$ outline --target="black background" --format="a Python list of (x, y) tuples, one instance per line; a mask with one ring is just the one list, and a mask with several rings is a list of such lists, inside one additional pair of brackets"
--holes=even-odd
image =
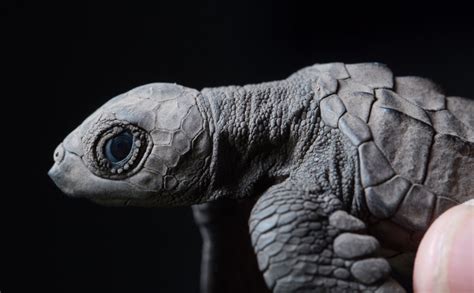
[(299, 68), (315, 63), (338, 61), (347, 62), (379, 61), (388, 64), (397, 75), (419, 75), (432, 78), (443, 86), (450, 95), (474, 97), (474, 29), (470, 6), (448, 1), (439, 4), (433, 3), (380, 1), (366, 4), (329, 1), (304, 4), (300, 1), (170, 1), (149, 4), (87, 1), (53, 3), (16, 1), (2, 2), (3, 91), (2, 96), (2, 188), (0, 286), (1, 293), (18, 292), (197, 292), (201, 243), (189, 208), (162, 209), (104, 208), (85, 201), (64, 198), (45, 174), (51, 165), (53, 150), (63, 137), (106, 100), (133, 87), (154, 81), (173, 82), (198, 89), (206, 86), (252, 83), (283, 78)]

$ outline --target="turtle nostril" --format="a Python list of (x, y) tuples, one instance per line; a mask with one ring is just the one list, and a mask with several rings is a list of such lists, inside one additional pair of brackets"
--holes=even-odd
[(60, 143), (56, 149), (55, 149), (53, 157), (54, 161), (58, 164), (63, 160), (65, 153), (65, 152), (62, 142), (61, 145)]

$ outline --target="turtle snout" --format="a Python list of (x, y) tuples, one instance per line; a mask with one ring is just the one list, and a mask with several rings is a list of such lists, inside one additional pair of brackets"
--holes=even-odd
[(62, 142), (56, 148), (54, 151), (53, 156), (54, 163), (53, 165), (48, 172), (48, 175), (59, 188), (62, 189), (61, 187), (61, 183), (63, 176), (64, 167), (68, 167), (63, 165), (69, 165), (65, 162), (66, 152)]
[(73, 195), (74, 191), (74, 180), (78, 178), (83, 178), (83, 174), (78, 173), (75, 166), (79, 166), (76, 156), (67, 151), (64, 147), (62, 143), (58, 145), (53, 154), (54, 163), (48, 172), (49, 176), (58, 187), (65, 193), (69, 195)]
[(62, 143), (60, 143), (56, 148), (53, 155), (54, 162), (57, 164), (61, 163), (61, 162), (64, 158), (65, 154), (65, 150)]

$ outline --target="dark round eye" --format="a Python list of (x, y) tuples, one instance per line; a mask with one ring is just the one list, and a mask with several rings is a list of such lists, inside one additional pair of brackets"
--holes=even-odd
[(106, 142), (105, 147), (105, 155), (108, 160), (113, 163), (118, 163), (128, 158), (132, 152), (133, 143), (134, 139), (133, 135), (128, 131), (124, 131), (111, 138)]

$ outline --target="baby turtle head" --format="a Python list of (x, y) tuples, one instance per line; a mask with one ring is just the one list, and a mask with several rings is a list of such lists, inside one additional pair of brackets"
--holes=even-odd
[(59, 188), (68, 195), (89, 198), (99, 203), (120, 205), (155, 206), (188, 205), (203, 201), (202, 192), (209, 174), (209, 164), (211, 153), (211, 141), (208, 120), (198, 102), (200, 92), (174, 84), (157, 83), (139, 87), (110, 100), (84, 121), (80, 126), (67, 136), (54, 152), (54, 165), (48, 173)]

